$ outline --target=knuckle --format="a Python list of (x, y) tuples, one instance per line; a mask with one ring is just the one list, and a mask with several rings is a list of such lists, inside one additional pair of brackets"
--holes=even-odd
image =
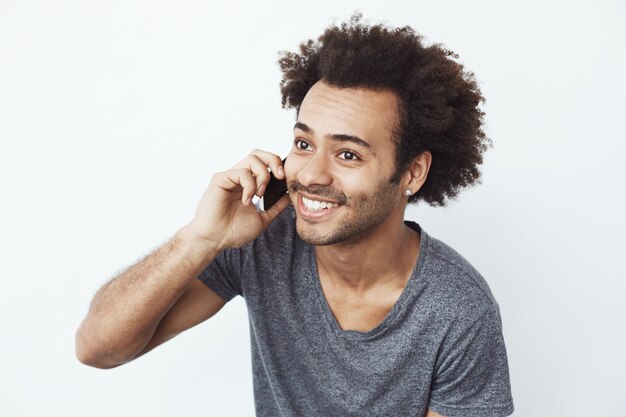
[(251, 168), (263, 165), (263, 161), (262, 160), (258, 155), (254, 154), (252, 156), (251, 154), (248, 160), (248, 163)]
[(262, 181), (269, 181), (270, 177), (270, 175), (269, 171), (265, 170), (263, 171), (257, 175), (257, 178)]
[(233, 168), (235, 169), (231, 169), (229, 172), (225, 173), (230, 176), (235, 178), (242, 177), (243, 172), (242, 170), (238, 168)]
[(239, 168), (237, 171), (240, 176), (246, 176), (244, 177), (252, 176), (252, 172), (247, 168)]
[(226, 176), (227, 178), (227, 172), (221, 171), (220, 172), (216, 172), (212, 175), (210, 179), (210, 183), (213, 183), (223, 181)]

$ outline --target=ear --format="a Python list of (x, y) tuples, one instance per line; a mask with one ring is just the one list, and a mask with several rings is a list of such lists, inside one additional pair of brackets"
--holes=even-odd
[(428, 151), (424, 151), (414, 159), (406, 173), (403, 180), (403, 189), (411, 189), (411, 195), (416, 193), (422, 186), (426, 180), (432, 161), (432, 154)]

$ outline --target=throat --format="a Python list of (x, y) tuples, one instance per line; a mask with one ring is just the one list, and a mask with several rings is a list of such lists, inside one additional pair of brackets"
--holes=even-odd
[(328, 305), (339, 327), (345, 331), (352, 330), (350, 331), (368, 332), (381, 325), (384, 320), (393, 308), (402, 293), (403, 288), (379, 288), (360, 293), (344, 289), (339, 289), (334, 287), (327, 281), (320, 277), (320, 283)]
[(343, 330), (350, 330), (368, 332), (379, 326), (385, 319), (399, 299), (412, 275), (420, 253), (420, 234), (406, 226), (400, 245), (389, 245), (385, 248), (381, 248), (382, 253), (372, 253), (361, 250), (357, 252), (337, 250), (327, 247), (316, 247), (316, 259), (320, 285), (327, 303), (339, 327)]
[(400, 239), (384, 242), (380, 241), (376, 243), (369, 242), (365, 245), (343, 247), (338, 245), (320, 246), (315, 247), (315, 256), (320, 279), (324, 278), (329, 283), (341, 291), (349, 292), (357, 295), (381, 288), (403, 288), (410, 277), (419, 258), (420, 246), (420, 233), (405, 226)]

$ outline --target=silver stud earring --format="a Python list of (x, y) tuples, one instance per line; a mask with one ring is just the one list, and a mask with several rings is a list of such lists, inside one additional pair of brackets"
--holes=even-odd
[(409, 188), (405, 189), (404, 192), (405, 196), (411, 196), (412, 194), (412, 190)]

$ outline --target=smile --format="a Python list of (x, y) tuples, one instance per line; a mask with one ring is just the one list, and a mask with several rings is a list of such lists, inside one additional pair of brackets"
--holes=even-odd
[(310, 211), (318, 211), (322, 210), (329, 209), (339, 206), (339, 204), (330, 202), (315, 200), (307, 198), (302, 195), (302, 202), (306, 209)]
[(308, 222), (313, 221), (317, 222), (330, 216), (342, 207), (343, 204), (335, 202), (318, 200), (299, 194), (297, 198), (298, 202), (298, 212), (302, 219)]

